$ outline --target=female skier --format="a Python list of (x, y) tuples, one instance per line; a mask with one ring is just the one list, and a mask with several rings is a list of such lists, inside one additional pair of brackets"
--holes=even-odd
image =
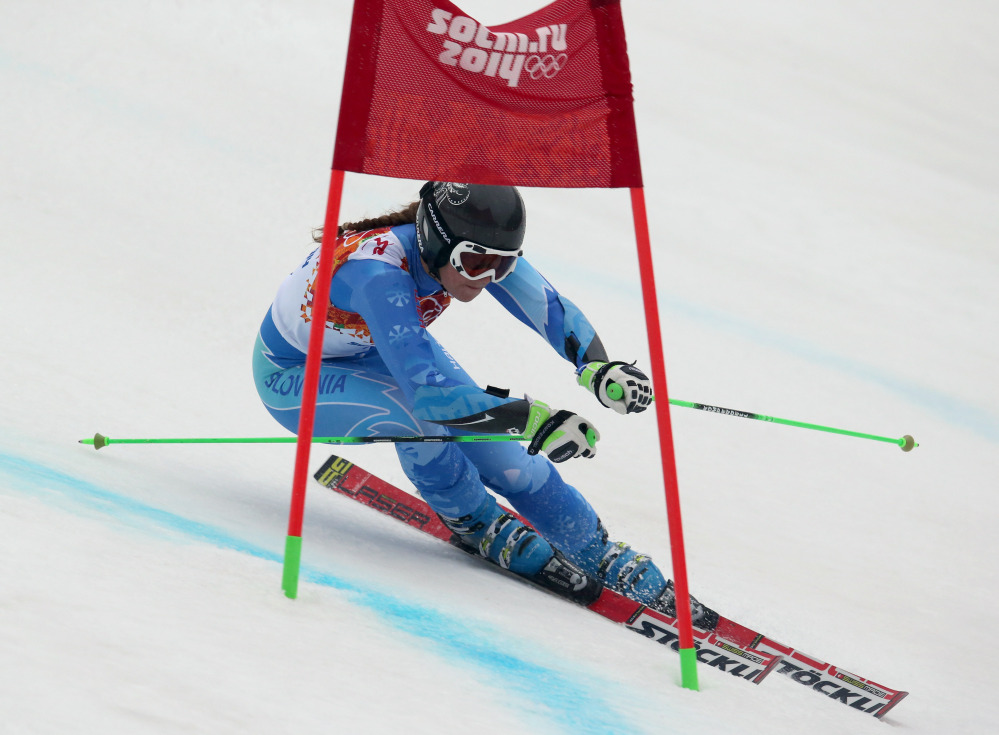
[[(553, 464), (577, 457), (593, 458), (599, 434), (593, 424), (570, 410), (555, 410), (539, 400), (511, 398), (506, 390), (479, 387), (427, 330), (452, 300), (469, 303), (485, 289), (515, 317), (540, 334), (576, 371), (578, 383), (591, 391), (602, 405), (622, 414), (643, 412), (652, 400), (650, 379), (632, 364), (608, 360), (603, 345), (586, 317), (521, 256), (527, 218), (522, 199), (515, 187), (429, 182), (421, 188), (419, 200), (390, 215), (340, 226), (336, 243), (329, 306), (318, 311), (311, 300), (320, 257), (318, 247), (282, 283), (257, 336), (253, 364), (256, 387), (267, 409), (288, 431), (297, 432), (310, 320), (325, 311), (325, 333), (314, 431), (316, 436), (440, 435), (469, 433), (521, 434), (531, 440), (526, 447), (516, 442), (434, 443), (397, 443), (395, 447), (404, 472), (422, 496), (466, 546), (511, 571), (551, 587), (560, 585), (552, 577), (572, 577), (573, 567), (621, 593), (673, 616), (673, 588), (649, 557), (610, 540), (594, 510), (576, 489), (565, 482)], [(504, 512), (486, 487), (506, 498), (531, 526)], [(694, 623), (711, 628), (712, 611), (693, 603)]]

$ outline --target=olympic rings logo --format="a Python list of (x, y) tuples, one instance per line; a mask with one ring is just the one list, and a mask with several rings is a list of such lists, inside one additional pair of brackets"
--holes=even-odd
[(524, 70), (528, 72), (531, 78), (535, 80), (539, 79), (543, 77), (549, 79), (555, 76), (561, 69), (567, 60), (567, 54), (562, 53), (557, 56), (550, 54), (544, 56), (534, 55), (528, 57), (525, 62)]

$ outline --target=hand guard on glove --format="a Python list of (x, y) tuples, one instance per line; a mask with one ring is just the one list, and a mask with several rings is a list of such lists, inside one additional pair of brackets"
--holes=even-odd
[(541, 451), (545, 452), (551, 461), (557, 463), (576, 457), (593, 458), (597, 453), (596, 443), (599, 439), (599, 432), (585, 419), (567, 410), (562, 410), (552, 413), (551, 408), (542, 402), (530, 400), (530, 413), (523, 435), (531, 440), (527, 450), (529, 454), (534, 455)]
[(653, 398), (651, 380), (633, 364), (618, 361), (612, 362), (601, 362), (595, 361), (586, 364), (577, 371), (579, 384), (591, 391), (602, 405), (622, 414), (643, 412), (649, 406)]

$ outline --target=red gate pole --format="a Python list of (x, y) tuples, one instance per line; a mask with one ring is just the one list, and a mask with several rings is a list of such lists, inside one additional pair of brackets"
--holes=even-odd
[(666, 376), (644, 190), (638, 187), (630, 189), (650, 354), (654, 393), (657, 397), (656, 410), (671, 549), (681, 664), (681, 682), (683, 687), (698, 690), (696, 649), (694, 648), (680, 504)]
[(310, 331), (301, 404), (291, 502), (283, 568), (282, 587), (288, 598), (297, 597), (302, 539), (302, 530), (309, 459), (313, 433), (320, 372), (333, 261), (344, 178), (344, 171), (333, 169), (331, 178), (316, 280), (314, 286)]

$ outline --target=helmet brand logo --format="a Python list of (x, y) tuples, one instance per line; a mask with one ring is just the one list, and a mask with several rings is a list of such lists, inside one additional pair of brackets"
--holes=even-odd
[(428, 200), (426, 208), (427, 211), (430, 215), (439, 234), (449, 245), (453, 244), (450, 238), (447, 234), (442, 224), (437, 217), (436, 208)]
[(463, 183), (440, 182), (435, 185), (434, 192), (434, 196), (438, 206), (446, 199), (451, 205), (458, 206), (462, 205), (469, 199), (471, 192), (468, 185)]
[(505, 79), (510, 87), (518, 86), (522, 72), (526, 71), (532, 80), (551, 79), (563, 68), (569, 56), (563, 52), (567, 50), (567, 24), (553, 24), (534, 29), (535, 40), (525, 33), (505, 32), (494, 33), (487, 27), (468, 17), (454, 14), (444, 9), (436, 8), (431, 11), (431, 20), (427, 27), (428, 32), (448, 37), (442, 41), (442, 49), (437, 61), (445, 65), (459, 67), (467, 72)]

